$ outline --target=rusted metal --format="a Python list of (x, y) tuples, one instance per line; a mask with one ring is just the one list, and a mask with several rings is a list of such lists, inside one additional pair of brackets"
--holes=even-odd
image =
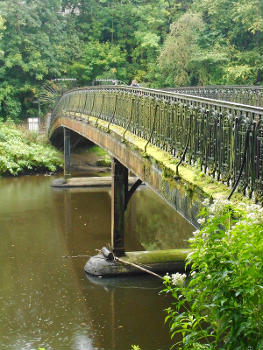
[(237, 187), (242, 175), (243, 171), (244, 168), (246, 163), (248, 150), (249, 146), (249, 138), (250, 130), (250, 126), (249, 124), (246, 133), (244, 149), (243, 153), (243, 157), (239, 174), (235, 182), (231, 192), (229, 196), (228, 195), (228, 199), (229, 201), (234, 192)]
[(209, 98), (235, 102), (245, 104), (263, 107), (263, 86), (224, 86), (218, 85), (216, 86), (202, 86), (182, 87), (170, 88), (166, 90), (170, 91), (187, 94), (197, 96), (207, 97)]
[(112, 158), (112, 183), (111, 206), (111, 244), (113, 252), (116, 256), (124, 256), (124, 214), (126, 206), (126, 197), (128, 190), (128, 169), (117, 160), (118, 159)]
[(189, 128), (188, 129), (188, 134), (186, 146), (182, 156), (178, 163), (176, 165), (176, 176), (179, 176), (179, 170), (178, 170), (181, 163), (184, 161), (186, 153), (188, 149), (190, 141), (191, 134), (192, 128), (192, 113), (190, 116)]
[[(184, 94), (176, 92), (144, 88), (133, 88), (121, 86), (111, 86), (97, 87), (91, 87), (71, 90), (64, 94), (57, 104), (52, 114), (52, 122), (59, 116), (71, 114), (76, 119), (78, 114), (84, 113), (87, 121), (90, 115), (123, 127), (125, 131), (123, 135), (124, 141), (127, 131), (145, 139), (163, 150), (168, 151), (179, 160), (184, 159), (188, 164), (198, 166), (205, 173), (226, 184), (232, 188), (240, 172), (245, 144), (247, 126), (250, 122), (253, 126), (249, 134), (250, 146), (246, 156), (246, 163), (239, 181), (238, 189), (259, 201), (263, 201), (263, 108), (244, 104), (190, 95), (188, 90), (181, 90)], [(252, 91), (261, 91), (261, 88), (246, 90), (235, 88), (240, 94), (245, 95)], [(85, 103), (85, 112), (80, 106)], [(191, 119), (191, 132), (190, 133), (190, 117)], [(229, 88), (232, 92), (234, 88)]]
[(143, 182), (141, 179), (137, 179), (137, 181), (135, 182), (127, 193), (125, 203), (125, 209), (126, 209), (129, 202), (132, 196), (135, 192), (137, 189)]

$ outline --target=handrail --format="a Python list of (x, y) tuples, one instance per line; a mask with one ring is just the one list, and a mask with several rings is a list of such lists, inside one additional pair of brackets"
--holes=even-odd
[(185, 90), (190, 89), (188, 90), (197, 89), (230, 89), (249, 90), (263, 90), (263, 86), (251, 85), (210, 85), (199, 85), (195, 86), (187, 86), (171, 87), (166, 89), (173, 90)]
[(257, 106), (263, 106), (263, 86), (240, 86), (232, 85), (228, 86), (220, 85), (211, 86), (202, 86), (180, 87), (168, 88), (164, 90), (175, 92), (184, 93), (196, 96), (208, 97), (210, 98), (235, 102)]
[[(87, 119), (91, 116), (107, 121), (109, 126), (111, 122), (124, 128), (123, 140), (127, 130), (132, 133), (145, 139), (163, 150), (168, 151), (179, 160), (180, 158), (191, 165), (199, 165), (200, 170), (231, 186), (239, 179), (239, 190), (252, 196), (257, 200), (263, 201), (263, 108), (254, 106), (190, 95), (148, 88), (139, 88), (119, 86), (93, 86), (79, 88), (68, 91), (60, 98), (52, 114), (52, 123), (57, 116), (66, 115), (73, 117), (81, 114)], [(246, 133), (253, 142), (250, 152), (245, 151)], [(247, 131), (252, 122), (254, 127)], [(240, 174), (241, 165), (244, 172)], [(247, 153), (245, 158), (243, 152)]]
[(171, 99), (175, 98), (182, 99), (192, 102), (197, 102), (215, 106), (219, 107), (230, 108), (236, 108), (239, 110), (250, 112), (254, 112), (263, 113), (263, 107), (260, 107), (251, 105), (243, 104), (235, 102), (220, 100), (198, 96), (187, 94), (180, 93), (158, 89), (146, 88), (123, 87), (121, 86), (103, 86), (105, 87), (97, 86), (90, 87), (83, 87), (75, 89), (69, 90), (63, 95), (69, 94), (76, 91), (90, 91), (94, 90), (105, 91), (110, 91), (129, 92), (135, 94), (140, 94), (141, 96), (162, 98), (167, 99)]

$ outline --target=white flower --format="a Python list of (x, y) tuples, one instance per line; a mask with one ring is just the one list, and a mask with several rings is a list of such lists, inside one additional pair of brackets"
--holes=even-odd
[(204, 200), (202, 203), (204, 206), (209, 206), (210, 202), (211, 201), (207, 198), (205, 199)]
[(201, 225), (203, 225), (205, 222), (205, 218), (200, 218), (196, 221)]
[(176, 274), (172, 274), (171, 279), (172, 277), (172, 284), (175, 286), (179, 286), (179, 287), (183, 286), (186, 278), (186, 274), (174, 273)]
[(206, 240), (207, 238), (208, 240), (209, 234), (205, 232), (203, 233), (202, 234), (202, 239)]
[(209, 208), (210, 213), (211, 213), (215, 215), (220, 214), (226, 205), (227, 206), (232, 205), (232, 202), (228, 200), (222, 199), (216, 199)]
[(247, 213), (245, 221), (246, 221), (247, 224), (247, 220), (248, 221), (252, 223), (259, 224), (263, 222), (263, 208), (262, 208), (258, 205), (254, 204), (250, 204), (252, 205), (246, 206), (246, 211)]
[(167, 273), (166, 272), (165, 279), (166, 279), (170, 281), (171, 280), (171, 276)]
[(193, 236), (195, 237), (198, 236), (198, 235), (200, 231), (201, 230), (197, 230), (193, 232)]

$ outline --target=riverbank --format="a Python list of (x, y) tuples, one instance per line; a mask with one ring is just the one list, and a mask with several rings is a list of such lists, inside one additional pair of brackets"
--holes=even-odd
[(49, 143), (45, 136), (29, 131), (25, 128), (9, 121), (0, 125), (0, 176), (13, 176), (44, 173), (49, 172), (53, 173), (63, 169), (63, 160), (59, 152), (52, 146)]

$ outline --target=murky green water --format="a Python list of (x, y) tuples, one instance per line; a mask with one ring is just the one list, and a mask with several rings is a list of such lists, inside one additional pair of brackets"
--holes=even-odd
[[(59, 350), (87, 350), (94, 349), (129, 350), (132, 344), (139, 344), (143, 350), (167, 350), (170, 346), (168, 329), (163, 323), (165, 314), (162, 310), (170, 303), (165, 297), (158, 294), (161, 287), (159, 280), (141, 276), (115, 279), (98, 279), (85, 276), (83, 268), (87, 258), (64, 258), (73, 255), (94, 255), (96, 250), (110, 242), (110, 189), (98, 190), (55, 190), (50, 187), (52, 177), (36, 176), (18, 178), (0, 179), (0, 235), (1, 239), (0, 252), (0, 340), (1, 350), (20, 350), (41, 348)], [(174, 211), (156, 197), (151, 191), (143, 189), (137, 192), (129, 205), (126, 220), (127, 232), (126, 246), (127, 250), (176, 247), (185, 245), (186, 236), (190, 234), (192, 227), (177, 217)], [(182, 239), (181, 231), (186, 233)]]

